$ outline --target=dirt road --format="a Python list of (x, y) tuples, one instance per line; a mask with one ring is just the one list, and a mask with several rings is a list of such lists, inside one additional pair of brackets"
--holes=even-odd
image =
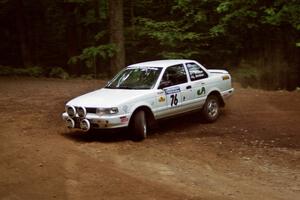
[(284, 199), (295, 200), (300, 198), (300, 93), (281, 91), (271, 92), (237, 87), (235, 94), (225, 107), (219, 120), (212, 124), (204, 124), (197, 114), (190, 115), (165, 121), (143, 142), (132, 142), (123, 130), (117, 133), (97, 132), (89, 135), (77, 131), (68, 131), (60, 118), (66, 101), (76, 96), (101, 87), (105, 82), (96, 81), (19, 78), (0, 78), (0, 199), (150, 199), (265, 199)]

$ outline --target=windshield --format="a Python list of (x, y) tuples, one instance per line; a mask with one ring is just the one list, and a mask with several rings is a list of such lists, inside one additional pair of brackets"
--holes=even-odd
[(110, 82), (108, 84), (105, 88), (120, 89), (150, 89), (154, 87), (162, 69), (163, 68), (155, 67), (145, 67), (141, 68), (127, 68), (122, 71)]

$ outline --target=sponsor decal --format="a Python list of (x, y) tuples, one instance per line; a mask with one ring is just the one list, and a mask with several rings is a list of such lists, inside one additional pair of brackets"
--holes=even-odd
[(170, 94), (179, 93), (181, 91), (179, 85), (178, 87), (174, 87), (166, 89), (165, 88), (165, 92), (167, 95)]
[(205, 94), (206, 90), (205, 92), (205, 87), (200, 88), (202, 89), (197, 90), (197, 95), (200, 95)]
[(223, 80), (228, 80), (229, 78), (229, 76), (227, 75), (223, 76), (222, 77)]
[(164, 96), (160, 96), (158, 100), (160, 102), (165, 102), (165, 100), (166, 100)]

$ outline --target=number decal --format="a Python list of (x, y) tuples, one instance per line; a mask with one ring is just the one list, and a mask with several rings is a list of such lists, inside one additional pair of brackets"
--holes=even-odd
[(177, 94), (172, 94), (171, 96), (170, 94), (171, 100), (171, 106), (175, 106), (174, 105), (176, 106), (178, 103), (178, 101)]
[(175, 87), (168, 88), (164, 90), (167, 97), (167, 103), (168, 107), (174, 107), (179, 105), (181, 101), (181, 91), (179, 86), (175, 86)]

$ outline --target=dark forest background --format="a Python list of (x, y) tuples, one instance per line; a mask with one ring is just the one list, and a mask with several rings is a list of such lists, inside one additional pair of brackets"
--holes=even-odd
[(0, 0), (0, 75), (24, 75), (57, 77), (66, 78), (70, 76), (101, 77), (110, 76), (126, 65), (138, 62), (159, 59), (180, 58), (195, 59), (208, 68), (224, 68), (230, 70), (233, 74), (235, 79), (241, 81), (243, 85), (247, 85), (269, 89), (285, 89), (292, 90), (300, 86), (300, 0), (295, 0)]

